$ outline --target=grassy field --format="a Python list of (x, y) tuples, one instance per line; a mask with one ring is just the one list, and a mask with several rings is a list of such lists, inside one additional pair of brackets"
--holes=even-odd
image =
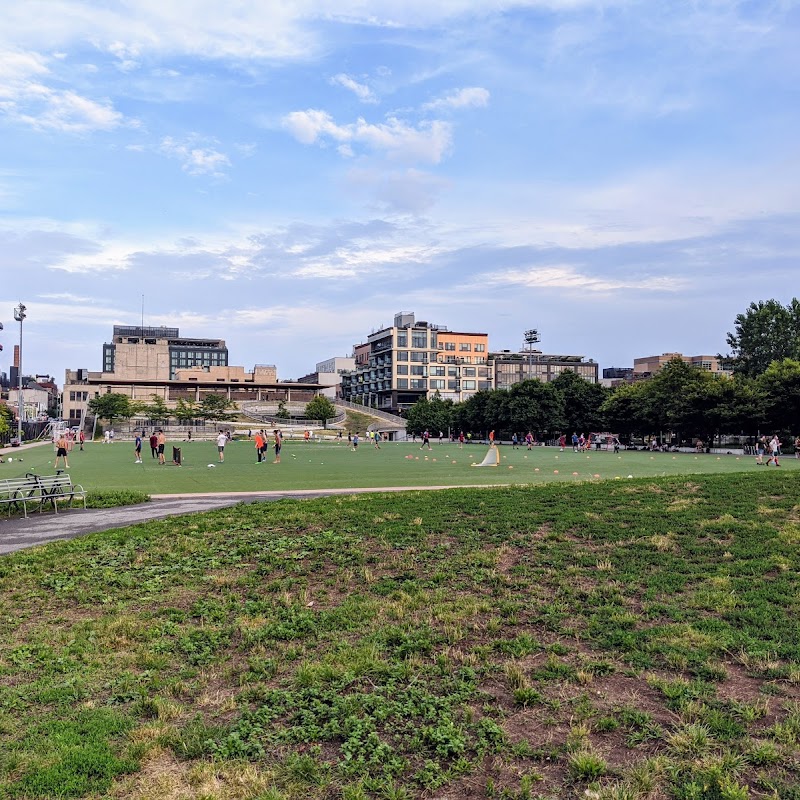
[[(238, 440), (227, 445), (224, 464), (218, 464), (214, 442), (178, 442), (183, 454), (183, 466), (159, 466), (146, 448), (141, 466), (134, 463), (132, 444), (118, 442), (112, 445), (90, 444), (84, 452), (76, 451), (70, 454), (70, 475), (87, 490), (134, 490), (150, 494), (175, 493), (255, 491), (296, 489), (489, 484), (536, 484), (548, 482), (659, 476), (763, 471), (774, 467), (756, 467), (753, 457), (625, 452), (618, 455), (608, 452), (576, 453), (543, 447), (513, 450), (509, 445), (499, 448), (502, 456), (500, 467), (476, 468), (471, 465), (482, 460), (488, 447), (476, 444), (459, 449), (456, 444), (433, 445), (432, 451), (421, 451), (418, 444), (384, 443), (379, 451), (365, 441), (355, 453), (345, 443), (307, 444), (299, 440), (286, 440), (280, 465), (273, 464), (271, 451), (266, 464), (257, 465), (253, 444)], [(45, 474), (53, 472), (54, 453), (50, 444), (21, 453), (24, 460), (0, 465), (0, 477), (23, 476), (27, 470)], [(800, 464), (795, 458), (783, 458), (781, 470), (796, 470)], [(166, 451), (171, 458), (171, 444)]]
[[(507, 488), (343, 497), (250, 505), (102, 533), (8, 556), (0, 560), (0, 797), (254, 800), (526, 798), (800, 799), (800, 497), (796, 471), (759, 472)], [(85, 459), (116, 458), (116, 454), (91, 452)]]

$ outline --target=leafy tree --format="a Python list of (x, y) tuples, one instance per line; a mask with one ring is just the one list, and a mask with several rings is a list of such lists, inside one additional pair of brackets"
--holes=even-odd
[(226, 411), (230, 408), (232, 404), (224, 395), (218, 394), (208, 394), (201, 401), (198, 414), (200, 418), (208, 421), (221, 420), (226, 418)]
[(169, 419), (170, 413), (165, 400), (160, 396), (156, 394), (151, 394), (151, 403), (144, 405), (142, 409), (147, 415), (150, 420), (157, 421), (163, 421)]
[(89, 410), (99, 418), (108, 420), (109, 424), (113, 424), (113, 420), (117, 418), (130, 418), (135, 412), (130, 400), (126, 395), (118, 393), (107, 393), (91, 399), (88, 404)]
[(735, 319), (735, 330), (727, 334), (726, 341), (732, 352), (726, 357), (736, 373), (750, 377), (755, 377), (765, 372), (773, 361), (779, 361), (788, 358), (800, 361), (800, 300), (793, 298), (788, 305), (784, 306), (776, 300), (752, 302), (744, 314), (738, 314)]
[[(562, 396), (551, 382), (547, 383), (534, 379), (515, 384), (508, 390), (509, 424), (500, 429), (510, 433), (514, 431), (553, 432), (562, 428), (564, 424), (564, 404)], [(494, 390), (500, 392), (505, 390)]]
[(649, 431), (649, 424), (644, 415), (645, 403), (644, 396), (646, 389), (646, 381), (628, 384), (623, 384), (613, 390), (600, 407), (600, 411), (603, 415), (607, 426), (615, 433), (626, 436), (643, 435)]
[(453, 404), (451, 400), (444, 400), (436, 394), (431, 399), (423, 397), (407, 410), (405, 415), (407, 431), (420, 435), (426, 429), (432, 432), (446, 431), (453, 425)]
[(195, 401), (187, 400), (183, 398), (179, 398), (176, 404), (174, 414), (178, 421), (184, 424), (188, 423), (199, 417), (199, 409), (198, 405)]
[(800, 430), (800, 361), (786, 358), (780, 361), (774, 361), (758, 379), (757, 384), (764, 397), (764, 424), (771, 431), (781, 431), (797, 435)]
[(283, 400), (279, 400), (277, 411), (275, 417), (282, 419), (290, 419), (291, 416), (289, 412), (286, 408), (286, 402)]
[(305, 416), (309, 419), (318, 420), (326, 424), (326, 420), (335, 416), (336, 412), (335, 407), (328, 397), (321, 395), (317, 395), (305, 406)]
[(562, 397), (564, 410), (564, 430), (568, 432), (587, 432), (603, 430), (606, 424), (600, 409), (610, 393), (602, 384), (591, 383), (572, 370), (565, 370), (550, 383), (559, 393)]
[(0, 436), (7, 433), (13, 428), (13, 415), (9, 408), (4, 405), (0, 405)]

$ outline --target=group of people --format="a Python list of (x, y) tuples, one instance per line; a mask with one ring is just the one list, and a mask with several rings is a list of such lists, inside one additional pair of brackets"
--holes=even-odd
[[(158, 429), (153, 431), (148, 441), (151, 449), (151, 455), (153, 459), (157, 459), (159, 464), (165, 464), (165, 458), (164, 454), (165, 450), (166, 437), (162, 429)], [(141, 455), (143, 440), (146, 435), (146, 431), (142, 430), (141, 433), (137, 432), (134, 440), (135, 462), (139, 464), (143, 463)]]
[[(269, 449), (269, 437), (265, 430), (261, 429), (255, 433), (254, 440), (257, 457), (257, 463), (266, 463), (266, 455)], [(274, 451), (274, 458), (273, 463), (280, 463), (283, 437), (282, 432), (278, 429), (274, 429), (272, 433), (272, 440)]]
[[(758, 465), (768, 465), (773, 464), (777, 467), (780, 467), (779, 458), (781, 454), (781, 442), (777, 434), (774, 434), (772, 438), (768, 441), (765, 435), (760, 436), (756, 443), (756, 456), (755, 463)], [(795, 458), (800, 458), (800, 435), (794, 440)], [(769, 454), (768, 461), (764, 462), (764, 454)]]

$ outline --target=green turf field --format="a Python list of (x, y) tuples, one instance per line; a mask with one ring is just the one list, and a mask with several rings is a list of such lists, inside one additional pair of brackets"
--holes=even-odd
[[(530, 451), (500, 446), (501, 462), (499, 467), (476, 468), (471, 465), (481, 461), (489, 448), (483, 445), (433, 444), (433, 450), (420, 451), (418, 443), (384, 443), (378, 452), (370, 443), (362, 443), (356, 453), (344, 443), (305, 443), (300, 440), (285, 440), (281, 464), (273, 464), (271, 451), (267, 463), (257, 464), (252, 442), (234, 441), (226, 447), (225, 464), (218, 464), (214, 442), (181, 442), (183, 466), (159, 466), (145, 448), (142, 465), (135, 464), (132, 443), (88, 444), (84, 452), (71, 452), (69, 472), (74, 480), (88, 490), (138, 490), (148, 494), (374, 487), (530, 483), (649, 477), (673, 475), (764, 471), (775, 467), (756, 466), (752, 457), (624, 452), (618, 455), (608, 452), (575, 453), (541, 446)], [(45, 475), (53, 472), (54, 453), (51, 444), (18, 453), (24, 460), (0, 465), (0, 477), (19, 477), (32, 470)], [(779, 471), (796, 470), (800, 462), (786, 456)], [(171, 457), (172, 443), (167, 444), (167, 457)]]

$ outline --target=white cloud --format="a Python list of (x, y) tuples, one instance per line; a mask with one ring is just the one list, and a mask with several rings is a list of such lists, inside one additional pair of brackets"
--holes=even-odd
[(613, 278), (593, 276), (579, 272), (574, 266), (567, 264), (552, 265), (531, 267), (526, 269), (512, 269), (485, 274), (479, 277), (476, 286), (498, 285), (519, 286), (535, 289), (560, 289), (584, 292), (601, 293), (623, 290), (664, 291), (675, 292), (685, 288), (685, 281), (665, 276), (650, 276), (642, 278)]
[(184, 171), (191, 175), (209, 175), (213, 177), (221, 177), (225, 174), (224, 170), (232, 165), (228, 156), (211, 147), (200, 146), (197, 136), (191, 136), (183, 140), (177, 140), (172, 137), (166, 137), (161, 141), (160, 149), (162, 153), (178, 160), (181, 164)]
[(331, 78), (331, 84), (340, 86), (352, 92), (358, 97), (361, 102), (373, 104), (378, 102), (378, 100), (369, 86), (358, 82), (350, 76), (344, 73), (340, 73)]
[(437, 110), (438, 109), (446, 109), (457, 110), (467, 108), (472, 108), (487, 107), (491, 95), (487, 89), (480, 87), (466, 87), (464, 88), (456, 89), (444, 96), (436, 99), (423, 105), (423, 109)]
[(291, 112), (283, 118), (283, 125), (297, 140), (305, 144), (312, 144), (328, 140), (351, 146), (360, 144), (373, 151), (385, 154), (392, 158), (414, 162), (439, 163), (450, 149), (452, 142), (452, 125), (442, 120), (426, 121), (415, 127), (404, 122), (395, 117), (390, 117), (383, 123), (373, 124), (360, 117), (354, 124), (338, 125), (329, 113), (318, 109)]
[(6, 50), (0, 52), (0, 111), (13, 120), (38, 129), (45, 129), (71, 133), (84, 133), (92, 131), (110, 131), (122, 125), (125, 120), (109, 101), (98, 102), (71, 90), (53, 88), (44, 82), (51, 74), (46, 58), (38, 53)]

